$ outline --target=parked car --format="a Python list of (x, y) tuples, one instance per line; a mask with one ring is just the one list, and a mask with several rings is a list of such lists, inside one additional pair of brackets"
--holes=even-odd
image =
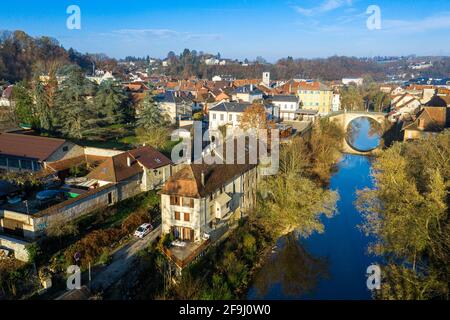
[(147, 235), (153, 230), (153, 226), (151, 224), (147, 223), (146, 223), (137, 228), (137, 229), (134, 234), (134, 236), (142, 239), (143, 238)]

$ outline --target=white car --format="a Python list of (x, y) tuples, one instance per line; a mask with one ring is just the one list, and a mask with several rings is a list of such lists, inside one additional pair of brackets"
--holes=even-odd
[(137, 228), (137, 229), (134, 234), (134, 236), (142, 239), (143, 238), (150, 233), (153, 229), (152, 225), (148, 223), (146, 223)]

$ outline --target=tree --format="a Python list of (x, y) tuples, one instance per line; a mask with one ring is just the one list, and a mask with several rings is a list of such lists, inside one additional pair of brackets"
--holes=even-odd
[(67, 137), (81, 139), (87, 136), (90, 130), (94, 129), (98, 123), (97, 112), (92, 102), (92, 98), (95, 94), (95, 85), (85, 78), (80, 68), (75, 66), (71, 66), (66, 71), (67, 73), (57, 92), (56, 99), (57, 110), (55, 112), (57, 119), (60, 132)]
[(143, 128), (147, 130), (151, 130), (156, 127), (164, 125), (166, 121), (159, 108), (157, 104), (154, 100), (152, 94), (148, 92), (142, 102), (142, 110), (139, 115), (139, 119), (137, 121), (137, 127)]
[(371, 252), (385, 256), (386, 262), (384, 267), (385, 281), (380, 298), (414, 299), (449, 298), (448, 288), (450, 269), (448, 262), (450, 258), (450, 227), (448, 221), (449, 204), (450, 168), (450, 130), (445, 133), (411, 143), (397, 143), (385, 151), (375, 160), (373, 165), (376, 188), (359, 191), (357, 204), (365, 219), (363, 230), (377, 239), (370, 247)]
[(169, 139), (168, 140), (169, 135), (169, 131), (166, 127), (162, 126), (156, 126), (150, 130), (143, 128), (145, 127), (140, 127), (136, 129), (136, 135), (140, 144), (149, 145), (157, 149), (161, 149), (165, 147)]
[(256, 103), (254, 103), (244, 111), (242, 116), (240, 125), (241, 129), (246, 130), (253, 130), (259, 134), (260, 130), (269, 129), (273, 128), (274, 126), (273, 122), (269, 121), (264, 105)]
[(99, 86), (98, 90), (96, 94), (94, 103), (96, 108), (98, 111), (100, 118), (107, 122), (108, 124), (123, 123), (130, 119), (131, 115), (130, 109), (128, 104), (127, 97), (123, 89), (119, 84), (112, 81), (103, 81)]
[(351, 111), (364, 110), (364, 98), (358, 87), (354, 86), (355, 85), (351, 85), (346, 87), (341, 91), (341, 103), (344, 108)]
[(339, 195), (336, 192), (323, 189), (321, 186), (307, 178), (292, 174), (287, 173), (265, 179), (261, 184), (257, 219), (262, 226), (276, 239), (289, 234), (295, 231), (306, 237), (310, 235), (314, 232), (323, 232), (323, 225), (320, 219), (323, 213), (327, 217), (331, 217), (334, 213), (336, 209), (335, 205)]
[(36, 120), (32, 96), (31, 98), (30, 91), (28, 85), (25, 81), (23, 81), (13, 86), (12, 98), (15, 103), (15, 115), (18, 122), (25, 124), (34, 126), (36, 124)]

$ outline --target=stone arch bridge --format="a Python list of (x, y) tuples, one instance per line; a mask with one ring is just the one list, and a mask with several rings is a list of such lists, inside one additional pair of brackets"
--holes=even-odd
[[(360, 118), (368, 118), (372, 119), (377, 122), (381, 126), (382, 134), (386, 131), (388, 126), (387, 121), (387, 113), (376, 112), (354, 111), (341, 111), (329, 115), (329, 119), (332, 121), (340, 124), (346, 134), (349, 124), (354, 120)], [(365, 155), (375, 154), (381, 149), (381, 145), (377, 148), (373, 150), (369, 151), (365, 151), (359, 150), (354, 147), (350, 145), (345, 136), (343, 144), (343, 152), (346, 153)]]

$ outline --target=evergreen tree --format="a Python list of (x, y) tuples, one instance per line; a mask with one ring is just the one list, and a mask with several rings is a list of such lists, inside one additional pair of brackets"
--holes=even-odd
[(12, 95), (13, 100), (15, 103), (15, 107), (14, 111), (17, 122), (28, 125), (35, 126), (36, 122), (35, 111), (33, 105), (33, 100), (30, 94), (30, 91), (28, 85), (25, 81), (22, 81), (14, 85)]
[(73, 66), (68, 69), (64, 79), (59, 88), (56, 97), (57, 110), (55, 110), (58, 126), (61, 133), (68, 137), (80, 139), (86, 137), (90, 130), (96, 128), (99, 121), (97, 117), (97, 112), (92, 101), (95, 93), (95, 85), (85, 78), (80, 68)]
[(147, 93), (147, 94), (142, 102), (142, 110), (137, 121), (138, 127), (143, 128), (147, 130), (151, 130), (156, 127), (162, 126), (166, 123), (165, 119), (160, 110), (151, 93)]
[(100, 84), (97, 93), (95, 97), (95, 107), (97, 108), (100, 118), (107, 121), (109, 124), (124, 123), (131, 118), (131, 114), (127, 97), (122, 87), (118, 84), (112, 81), (105, 81)]

